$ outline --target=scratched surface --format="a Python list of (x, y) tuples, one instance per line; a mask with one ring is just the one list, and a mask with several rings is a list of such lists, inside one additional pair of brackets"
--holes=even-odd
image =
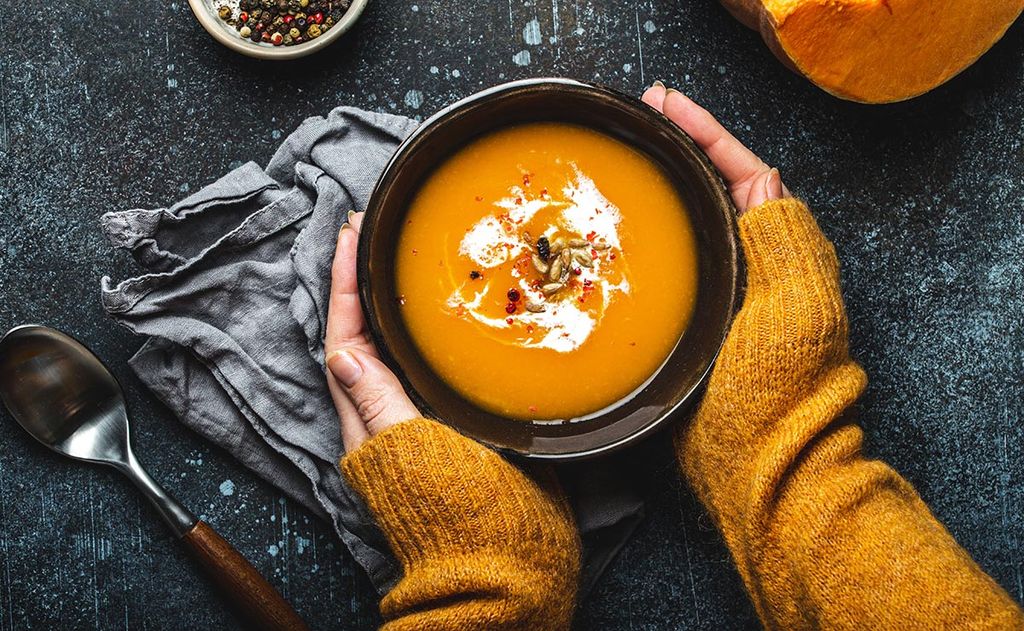
[[(487, 85), (514, 78), (554, 74), (600, 81), (636, 94), (657, 77), (694, 95), (783, 173), (789, 185), (811, 201), (840, 254), (853, 332), (852, 349), (873, 379), (860, 410), (870, 453), (891, 462), (910, 479), (959, 541), (1016, 599), (1021, 600), (1024, 491), (1024, 316), (1024, 22), (1018, 23), (992, 52), (951, 84), (908, 104), (871, 108), (836, 101), (785, 70), (712, 0), (552, 0), (538, 3), (374, 0), (354, 33), (313, 59), (285, 64), (262, 63), (222, 50), (201, 30), (183, 2), (108, 3), (97, 0), (52, 0), (43, 11), (31, 3), (14, 3), (0, 12), (4, 46), (0, 56), (0, 328), (30, 320), (75, 332), (107, 359), (129, 391), (137, 448), (152, 474), (232, 541), (286, 594), (314, 628), (367, 629), (377, 625), (376, 599), (368, 583), (321, 523), (174, 421), (124, 367), (139, 341), (104, 319), (97, 298), (99, 276), (127, 277), (133, 265), (107, 248), (96, 227), (104, 210), (167, 204), (250, 158), (265, 163), (282, 136), (307, 117), (344, 103), (419, 117)], [(111, 472), (65, 462), (42, 450), (7, 418), (0, 418), (0, 629), (233, 629), (239, 626), (148, 508)], [(638, 448), (635, 472), (647, 485), (652, 514), (577, 615), (580, 629), (731, 629), (757, 625), (722, 542), (678, 476), (662, 439)]]

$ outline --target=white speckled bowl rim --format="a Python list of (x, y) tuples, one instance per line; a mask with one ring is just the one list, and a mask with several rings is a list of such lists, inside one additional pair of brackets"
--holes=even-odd
[(213, 0), (189, 0), (189, 5), (200, 24), (216, 41), (233, 50), (247, 56), (264, 59), (281, 60), (300, 58), (321, 50), (335, 41), (352, 27), (364, 10), (370, 0), (352, 0), (350, 6), (339, 21), (321, 36), (301, 44), (290, 46), (275, 46), (267, 44), (258, 44), (240, 37), (236, 31), (216, 14)]

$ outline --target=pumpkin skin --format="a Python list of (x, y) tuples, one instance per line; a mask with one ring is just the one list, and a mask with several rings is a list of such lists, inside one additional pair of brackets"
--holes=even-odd
[(872, 104), (897, 102), (923, 94), (948, 81), (973, 63), (999, 40), (1024, 9), (1024, 0), (720, 0), (727, 10), (746, 26), (758, 31), (772, 52), (786, 65), (824, 90), (842, 99)]

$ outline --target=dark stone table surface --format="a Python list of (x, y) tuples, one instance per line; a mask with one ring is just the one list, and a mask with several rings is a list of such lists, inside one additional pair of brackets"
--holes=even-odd
[[(77, 334), (109, 362), (129, 391), (137, 448), (152, 474), (235, 543), (317, 629), (367, 629), (378, 623), (376, 595), (326, 526), (179, 424), (140, 384), (124, 363), (141, 342), (103, 317), (97, 294), (101, 275), (125, 278), (135, 270), (128, 257), (111, 253), (96, 224), (105, 210), (168, 204), (247, 160), (266, 162), (280, 139), (304, 119), (343, 104), (422, 117), (455, 99), (504, 80), (549, 74), (599, 81), (636, 94), (657, 78), (694, 96), (783, 174), (790, 187), (809, 200), (839, 252), (852, 328), (852, 351), (872, 378), (860, 412), (870, 454), (889, 461), (911, 481), (950, 531), (1015, 599), (1023, 598), (1021, 542), (1024, 535), (1024, 87), (1024, 20), (970, 70), (925, 97), (894, 106), (868, 107), (835, 100), (786, 70), (713, 0), (568, 0), (464, 3), (451, 0), (374, 0), (354, 32), (312, 59), (279, 65), (247, 59), (219, 47), (195, 22), (186, 3), (56, 0), (46, 3), (9, 3), (0, 17), (0, 329), (28, 321), (51, 324)], [(0, 629), (240, 629), (179, 546), (127, 484), (110, 471), (64, 461), (39, 447), (6, 416), (0, 419)], [(675, 469), (663, 436), (636, 449), (633, 467), (646, 486), (651, 515), (578, 613), (580, 629), (732, 629), (758, 626), (726, 549)]]

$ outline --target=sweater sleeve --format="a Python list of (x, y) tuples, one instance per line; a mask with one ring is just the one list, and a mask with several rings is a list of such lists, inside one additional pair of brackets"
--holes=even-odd
[(341, 461), (341, 470), (373, 511), (404, 571), (402, 579), (380, 602), (386, 631), (416, 630), (509, 629), (536, 630), (569, 628), (574, 607), (580, 560), (580, 544), (571, 513), (550, 469), (542, 482), (535, 482), (492, 451), (434, 421), (420, 419), (399, 424), (374, 437)]
[(909, 483), (883, 462), (867, 459), (861, 454), (862, 432), (845, 413), (866, 386), (865, 372), (848, 356), (848, 324), (840, 289), (837, 256), (804, 205), (795, 199), (773, 201), (749, 211), (739, 222), (749, 273), (747, 294), (712, 375), (705, 398), (692, 423), (678, 428), (675, 442), (683, 471), (723, 534), (764, 626), (769, 629), (1015, 629), (1024, 627), (1021, 610), (995, 582), (985, 574), (933, 516)]

